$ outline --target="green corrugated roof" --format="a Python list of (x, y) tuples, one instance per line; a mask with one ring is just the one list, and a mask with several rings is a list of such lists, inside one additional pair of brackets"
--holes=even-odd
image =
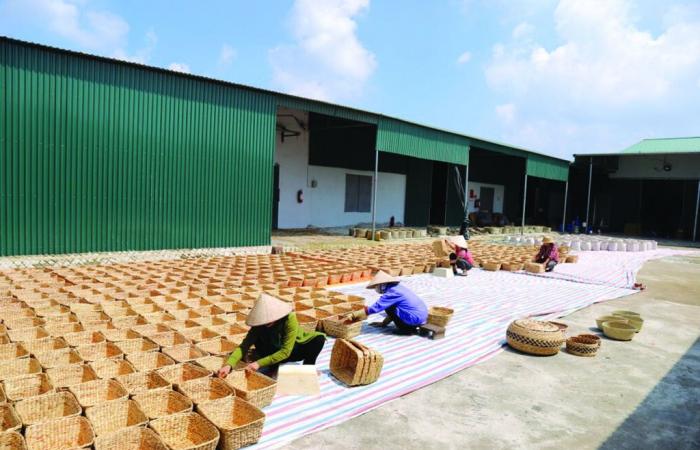
[(700, 153), (700, 137), (683, 137), (681, 138), (665, 138), (645, 139), (623, 150), (622, 154), (642, 154), (665, 153)]

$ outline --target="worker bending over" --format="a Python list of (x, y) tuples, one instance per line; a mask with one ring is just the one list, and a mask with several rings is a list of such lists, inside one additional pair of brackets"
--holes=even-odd
[(318, 332), (309, 332), (300, 327), (296, 315), (292, 310), (292, 305), (262, 292), (246, 318), (246, 324), (251, 327), (241, 344), (231, 354), (227, 360), (225, 365), (218, 370), (217, 375), (221, 378), (225, 378), (231, 371), (247, 354), (250, 347), (254, 345), (253, 361), (248, 363), (245, 368), (249, 370), (266, 372), (270, 375), (275, 376), (280, 363), (302, 361), (304, 365), (314, 365), (326, 341), (325, 334)]
[(382, 296), (372, 305), (352, 313), (352, 317), (356, 320), (365, 318), (369, 315), (384, 311), (387, 316), (385, 320), (371, 325), (386, 327), (393, 321), (396, 327), (395, 334), (409, 335), (417, 333), (418, 327), (426, 323), (428, 315), (428, 309), (424, 301), (408, 288), (400, 284), (399, 278), (393, 277), (380, 270), (373, 278), (367, 286), (368, 289), (374, 289)]
[(474, 266), (474, 260), (468, 248), (467, 242), (463, 236), (450, 236), (445, 241), (448, 247), (452, 250), (449, 256), (454, 275), (466, 276), (469, 270), (471, 270)]
[(545, 265), (545, 271), (549, 272), (553, 271), (554, 267), (559, 263), (559, 257), (558, 248), (551, 237), (547, 236), (548, 237), (544, 237), (543, 242), (537, 254), (534, 259), (534, 262)]

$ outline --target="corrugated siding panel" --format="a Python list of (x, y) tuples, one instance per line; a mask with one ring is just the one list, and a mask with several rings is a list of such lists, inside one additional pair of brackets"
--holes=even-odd
[(304, 111), (312, 112), (345, 119), (375, 124), (378, 122), (378, 116), (368, 113), (347, 108), (340, 106), (317, 101), (291, 97), (283, 95), (279, 95), (277, 99), (278, 106)]
[(174, 75), (1, 41), (0, 46), (0, 86), (2, 93), (0, 108), (0, 254), (4, 255), (264, 245), (270, 242), (275, 113), (274, 96)]
[(464, 137), (434, 129), (427, 128), (388, 118), (382, 118), (378, 123), (377, 149), (381, 151), (430, 160), (464, 165), (468, 164), (469, 140)]
[(526, 170), (528, 175), (557, 181), (568, 181), (569, 166), (568, 162), (556, 160), (542, 156), (530, 154), (527, 160)]

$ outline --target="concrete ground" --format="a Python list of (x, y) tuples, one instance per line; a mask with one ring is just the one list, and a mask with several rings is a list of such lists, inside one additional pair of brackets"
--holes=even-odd
[(700, 443), (700, 257), (675, 257), (647, 263), (637, 278), (648, 286), (646, 291), (614, 301), (596, 304), (561, 320), (569, 325), (569, 334), (596, 331), (594, 318), (619, 309), (639, 311), (646, 320), (642, 331), (630, 343), (604, 339), (598, 357), (581, 358), (563, 352), (553, 357), (528, 356), (508, 349), (494, 358), (406, 396), (352, 420), (295, 441), (288, 448), (382, 449), (512, 448), (699, 449)]

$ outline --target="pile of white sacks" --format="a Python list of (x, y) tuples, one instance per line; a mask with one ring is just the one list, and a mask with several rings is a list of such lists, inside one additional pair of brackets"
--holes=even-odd
[[(569, 246), (571, 251), (610, 251), (633, 252), (655, 250), (658, 242), (649, 240), (627, 239), (594, 235), (560, 235), (555, 238), (556, 243), (560, 246)], [(517, 245), (540, 245), (542, 241), (542, 237), (525, 236), (508, 236), (504, 239), (506, 243)]]

